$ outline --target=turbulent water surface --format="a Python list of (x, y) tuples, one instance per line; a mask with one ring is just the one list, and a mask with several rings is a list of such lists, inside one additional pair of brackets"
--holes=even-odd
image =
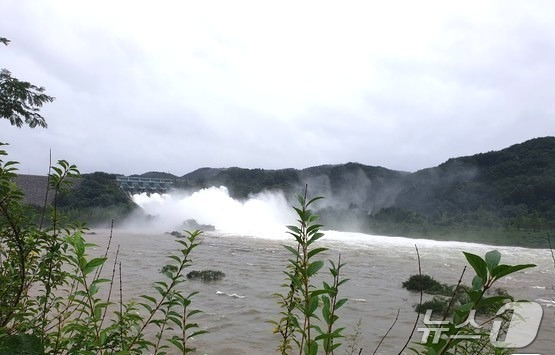
[[(396, 354), (405, 342), (416, 317), (412, 307), (418, 300), (418, 296), (401, 288), (401, 283), (419, 270), (414, 245), (418, 245), (422, 262), (422, 271), (445, 283), (456, 284), (465, 263), (462, 250), (482, 255), (493, 248), (486, 245), (431, 241), (328, 231), (319, 244), (331, 248), (323, 257), (336, 259), (339, 253), (345, 263), (344, 276), (350, 279), (340, 293), (350, 301), (340, 310), (342, 325), (346, 327), (345, 335), (354, 335), (357, 331), (356, 323), (361, 321), (355, 347), (364, 349), (363, 353), (372, 353), (380, 339), (390, 326), (399, 310), (399, 320), (380, 348), (379, 354)], [(272, 326), (265, 321), (276, 319), (279, 311), (272, 293), (285, 292), (279, 285), (283, 283), (283, 271), (287, 263), (288, 253), (280, 244), (291, 242), (285, 234), (248, 236), (212, 232), (203, 235), (201, 244), (192, 255), (194, 264), (189, 270), (215, 269), (224, 271), (226, 276), (222, 281), (208, 283), (187, 280), (182, 286), (187, 291), (200, 291), (194, 299), (194, 306), (205, 313), (197, 318), (199, 325), (211, 333), (194, 340), (199, 353), (214, 354), (263, 354), (274, 353), (279, 340), (272, 333)], [(540, 334), (530, 347), (520, 353), (555, 354), (555, 341), (552, 335), (555, 329), (552, 286), (555, 282), (553, 264), (549, 250), (501, 247), (502, 263), (534, 263), (539, 266), (511, 276), (498, 284), (517, 298), (535, 300), (543, 305), (544, 313)], [(166, 256), (176, 252), (179, 245), (170, 234), (134, 233), (115, 229), (112, 245), (121, 244), (120, 257), (123, 265), (124, 297), (129, 299), (150, 291), (152, 282), (161, 277), (160, 268), (168, 262)], [(96, 234), (87, 236), (89, 241), (105, 246), (109, 230), (96, 230)], [(340, 353), (346, 353), (352, 340), (348, 336)], [(473, 272), (468, 269), (465, 279), (468, 284)], [(412, 340), (418, 340), (423, 333), (416, 332)]]

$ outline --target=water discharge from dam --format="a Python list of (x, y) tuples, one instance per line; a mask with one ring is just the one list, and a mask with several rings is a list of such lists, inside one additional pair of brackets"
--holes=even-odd
[[(195, 194), (135, 196), (134, 200), (151, 216), (152, 229), (119, 229), (114, 232), (114, 242), (121, 245), (120, 256), (124, 269), (124, 295), (128, 300), (151, 289), (150, 284), (162, 277), (159, 271), (169, 261), (166, 257), (177, 250), (178, 246), (173, 237), (162, 232), (171, 230), (184, 220), (194, 218), (200, 223), (215, 225), (216, 231), (206, 233), (201, 239), (201, 245), (192, 253), (193, 265), (190, 270), (215, 269), (225, 272), (226, 276), (222, 281), (208, 283), (188, 281), (181, 286), (185, 292), (200, 291), (193, 301), (194, 308), (204, 310), (203, 314), (196, 319), (201, 327), (212, 333), (195, 339), (194, 344), (202, 354), (264, 354), (273, 353), (279, 341), (266, 321), (277, 319), (279, 310), (272, 294), (285, 291), (280, 287), (284, 278), (283, 271), (290, 256), (281, 244), (292, 244), (292, 238), (284, 232), (284, 225), (294, 223), (294, 217), (286, 200), (278, 194), (262, 194), (241, 202), (230, 198), (225, 188), (204, 189)], [(400, 286), (409, 276), (418, 272), (415, 243), (420, 250), (423, 272), (449, 284), (455, 284), (466, 262), (461, 251), (484, 255), (488, 250), (497, 249), (501, 252), (503, 264), (536, 263), (538, 267), (514, 274), (502, 281), (496, 286), (504, 288), (517, 299), (528, 299), (540, 303), (545, 311), (538, 338), (531, 346), (517, 352), (549, 354), (553, 352), (552, 334), (555, 330), (554, 284), (555, 274), (550, 250), (492, 246), (458, 242), (447, 242), (331, 231), (327, 231), (318, 244), (330, 248), (321, 258), (336, 259), (339, 252), (345, 264), (344, 277), (351, 279), (339, 292), (350, 301), (340, 311), (340, 325), (346, 327), (345, 335), (352, 335), (359, 320), (361, 324), (357, 347), (364, 349), (363, 353), (372, 353), (376, 345), (392, 323), (399, 308), (400, 314), (396, 325), (381, 347), (379, 354), (397, 353), (404, 343), (412, 327), (416, 314), (412, 308), (418, 301), (418, 294), (407, 291)], [(99, 254), (109, 231), (96, 229), (97, 234), (88, 236), (89, 241), (99, 244)], [(325, 267), (318, 276), (316, 284), (328, 278)], [(470, 284), (473, 274), (472, 270), (467, 270), (464, 282)], [(416, 332), (412, 341), (418, 341), (423, 334)], [(350, 341), (344, 338), (343, 354)]]
[[(153, 194), (149, 196), (145, 193), (132, 196), (134, 202), (142, 208), (145, 213), (151, 217), (145, 227), (161, 232), (170, 229), (178, 229), (184, 221), (193, 219), (200, 224), (213, 225), (217, 230), (229, 233), (248, 234), (259, 234), (274, 235), (283, 233), (285, 224), (294, 223), (294, 214), (283, 194), (279, 192), (265, 192), (254, 195), (244, 201), (239, 201), (230, 197), (226, 187), (222, 186), (202, 189), (193, 193), (188, 193), (176, 191), (170, 194)], [(133, 218), (127, 225), (131, 227), (142, 223)]]

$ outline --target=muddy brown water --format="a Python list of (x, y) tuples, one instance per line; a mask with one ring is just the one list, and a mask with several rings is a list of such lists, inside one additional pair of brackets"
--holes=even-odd
[[(416, 315), (412, 308), (418, 301), (419, 295), (402, 289), (401, 284), (412, 274), (419, 273), (414, 244), (419, 248), (423, 273), (431, 275), (438, 280), (451, 284), (456, 283), (465, 264), (463, 250), (483, 255), (494, 247), (483, 245), (454, 242), (442, 242), (329, 231), (318, 243), (330, 249), (321, 258), (336, 259), (339, 252), (344, 263), (344, 276), (350, 279), (339, 293), (350, 300), (340, 311), (341, 326), (345, 326), (343, 346), (337, 354), (347, 354), (359, 321), (360, 325), (355, 354), (362, 348), (364, 354), (371, 354), (399, 311), (399, 318), (395, 326), (380, 347), (379, 354), (397, 354), (405, 342), (413, 326)], [(201, 237), (201, 245), (192, 253), (193, 265), (189, 270), (217, 269), (225, 272), (226, 276), (222, 281), (206, 283), (189, 280), (180, 286), (186, 292), (199, 291), (193, 300), (194, 307), (203, 311), (196, 319), (199, 325), (211, 333), (194, 339), (193, 343), (199, 354), (274, 354), (279, 341), (267, 320), (277, 320), (279, 309), (272, 294), (284, 291), (280, 287), (284, 279), (283, 271), (290, 256), (281, 244), (292, 242), (285, 236), (244, 236), (212, 232)], [(534, 300), (542, 305), (544, 314), (539, 333), (535, 341), (526, 349), (520, 349), (514, 353), (555, 354), (555, 309), (553, 285), (555, 281), (553, 261), (549, 250), (506, 247), (496, 247), (503, 254), (502, 263), (536, 263), (537, 267), (510, 276), (497, 284), (519, 299)], [(110, 254), (112, 258), (119, 243), (124, 282), (123, 292), (125, 300), (136, 299), (141, 293), (153, 294), (151, 284), (162, 277), (159, 269), (170, 261), (167, 256), (178, 251), (179, 245), (171, 235), (133, 232), (115, 229)], [(90, 253), (102, 254), (109, 235), (109, 230), (97, 229), (85, 239), (100, 246)], [(464, 280), (469, 284), (473, 273), (469, 269)], [(417, 331), (412, 338), (416, 342), (423, 334)], [(111, 273), (111, 266), (105, 266), (105, 273)], [(328, 276), (324, 272), (319, 276), (324, 279)]]

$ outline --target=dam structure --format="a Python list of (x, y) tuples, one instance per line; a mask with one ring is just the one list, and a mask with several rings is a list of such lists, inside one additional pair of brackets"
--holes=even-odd
[(148, 178), (132, 176), (117, 176), (116, 180), (120, 188), (126, 192), (131, 195), (136, 194), (145, 193), (149, 195), (152, 193), (158, 193), (160, 194), (165, 193), (174, 185), (174, 181), (170, 179), (152, 178)]

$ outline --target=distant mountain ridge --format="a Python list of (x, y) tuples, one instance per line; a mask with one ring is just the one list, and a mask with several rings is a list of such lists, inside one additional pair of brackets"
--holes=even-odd
[(224, 185), (233, 197), (241, 199), (266, 190), (281, 190), (289, 197), (301, 191), (307, 183), (311, 195), (322, 195), (327, 198), (322, 203), (323, 215), (328, 217), (333, 214), (367, 216), (398, 220), (407, 213), (416, 213), (418, 217), (437, 223), (442, 220), (452, 223), (504, 225), (509, 224), (519, 227), (552, 226), (555, 222), (555, 137), (540, 137), (501, 150), (450, 159), (435, 167), (423, 169), (413, 173), (393, 170), (377, 166), (369, 166), (352, 162), (344, 164), (315, 166), (300, 170), (292, 169), (266, 170), (262, 169), (224, 168), (201, 168), (176, 179), (176, 187), (191, 189)]
[[(325, 225), (333, 229), (362, 231), (375, 233), (412, 236), (444, 235), (454, 230), (488, 229), (502, 228), (506, 231), (519, 231), (512, 244), (519, 245), (523, 233), (555, 230), (555, 137), (540, 137), (501, 150), (450, 159), (440, 165), (411, 173), (351, 162), (342, 164), (316, 166), (303, 169), (280, 169), (276, 170), (231, 168), (201, 168), (180, 177), (167, 172), (148, 172), (137, 176), (155, 178), (172, 179), (176, 188), (192, 191), (211, 186), (226, 186), (232, 198), (243, 199), (263, 191), (281, 191), (293, 203), (293, 197), (308, 185), (310, 196), (325, 196), (318, 204), (318, 211)], [(67, 195), (60, 198), (60, 203), (68, 208), (107, 208), (113, 205), (127, 212), (133, 205), (117, 185), (113, 174), (94, 173), (84, 175), (83, 182)], [(17, 184), (23, 187), (30, 203), (39, 204), (46, 185), (44, 178), (21, 175)], [(545, 243), (545, 232), (541, 238)]]
[[(434, 207), (446, 211), (464, 211), (477, 209), (481, 206), (490, 209), (524, 206), (545, 211), (551, 210), (555, 218), (555, 137), (545, 137), (530, 140), (520, 144), (516, 144), (503, 150), (450, 159), (437, 167), (421, 170), (408, 176), (404, 189), (397, 199), (396, 206), (424, 213), (432, 213)], [(428, 203), (421, 203), (426, 199)]]
[[(156, 178), (174, 179), (178, 181), (177, 187), (194, 188), (222, 185), (227, 186), (232, 196), (240, 198), (266, 190), (282, 190), (287, 193), (296, 192), (306, 183), (314, 193), (332, 194), (344, 198), (351, 194), (348, 190), (356, 189), (356, 195), (366, 195), (366, 200), (379, 198), (382, 203), (378, 203), (379, 207), (395, 206), (423, 213), (432, 213), (437, 210), (450, 211), (472, 210), (479, 207), (498, 208), (503, 206), (524, 204), (534, 208), (546, 208), (555, 201), (555, 137), (543, 137), (529, 140), (501, 150), (450, 159), (436, 167), (423, 169), (413, 173), (393, 170), (377, 166), (371, 166), (351, 162), (343, 164), (314, 166), (300, 170), (290, 168), (273, 170), (257, 169), (248, 169), (236, 167), (224, 168), (201, 168), (180, 177), (169, 173), (157, 172), (148, 172), (137, 176)], [(364, 206), (369, 207), (377, 203), (365, 201)]]

